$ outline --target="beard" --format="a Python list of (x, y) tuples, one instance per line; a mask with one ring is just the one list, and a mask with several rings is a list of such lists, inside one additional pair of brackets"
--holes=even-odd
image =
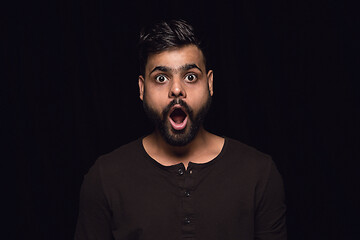
[[(212, 99), (209, 92), (209, 95), (205, 103), (195, 115), (194, 111), (181, 99), (175, 99), (171, 101), (167, 107), (163, 109), (161, 113), (156, 112), (147, 102), (145, 96), (143, 103), (144, 110), (148, 117), (154, 124), (156, 129), (158, 129), (161, 135), (165, 141), (169, 144), (173, 146), (184, 146), (191, 142), (196, 136), (198, 132), (204, 121), (206, 115), (210, 108)], [(169, 113), (172, 107), (177, 104), (178, 104), (184, 108), (186, 112), (188, 119), (187, 125), (184, 129), (180, 130), (175, 130), (171, 125), (168, 120)]]

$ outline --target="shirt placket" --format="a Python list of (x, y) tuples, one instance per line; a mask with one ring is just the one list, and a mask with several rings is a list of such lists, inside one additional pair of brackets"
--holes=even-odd
[(191, 239), (195, 239), (195, 230), (196, 216), (194, 210), (193, 196), (194, 182), (194, 176), (195, 172), (190, 165), (186, 171), (183, 165), (177, 170), (181, 180), (179, 186), (180, 195), (181, 199), (181, 215), (182, 217), (181, 222), (181, 226), (182, 238)]

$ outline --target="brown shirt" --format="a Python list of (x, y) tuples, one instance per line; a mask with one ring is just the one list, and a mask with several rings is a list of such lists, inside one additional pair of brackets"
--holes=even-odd
[(186, 171), (183, 164), (168, 166), (163, 166), (150, 157), (143, 148), (141, 138), (99, 158), (84, 179), (80, 195), (80, 209), (75, 236), (76, 240), (94, 239), (103, 240), (165, 240), (180, 239), (215, 240), (235, 239), (248, 240), (252, 239), (281, 240), (286, 239), (285, 212), (283, 185), (281, 177), (270, 157), (248, 146), (230, 138), (225, 138), (225, 144), (220, 154), (210, 162), (202, 164), (197, 164), (190, 162)]

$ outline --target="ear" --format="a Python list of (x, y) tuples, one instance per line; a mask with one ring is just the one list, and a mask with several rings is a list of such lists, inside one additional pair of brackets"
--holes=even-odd
[(211, 96), (213, 96), (213, 71), (211, 70), (209, 70), (207, 74), (207, 78), (209, 91)]
[(142, 75), (141, 74), (138, 78), (139, 92), (139, 96), (141, 100), (143, 100), (144, 92), (144, 83), (145, 85), (144, 81), (145, 81)]

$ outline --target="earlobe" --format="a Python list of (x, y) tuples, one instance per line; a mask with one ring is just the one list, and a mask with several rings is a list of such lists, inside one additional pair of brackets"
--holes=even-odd
[(144, 79), (142, 75), (141, 74), (138, 78), (139, 92), (139, 96), (141, 100), (143, 100), (144, 90)]
[(209, 91), (211, 96), (213, 96), (213, 71), (211, 70), (209, 70), (207, 75), (208, 85)]

